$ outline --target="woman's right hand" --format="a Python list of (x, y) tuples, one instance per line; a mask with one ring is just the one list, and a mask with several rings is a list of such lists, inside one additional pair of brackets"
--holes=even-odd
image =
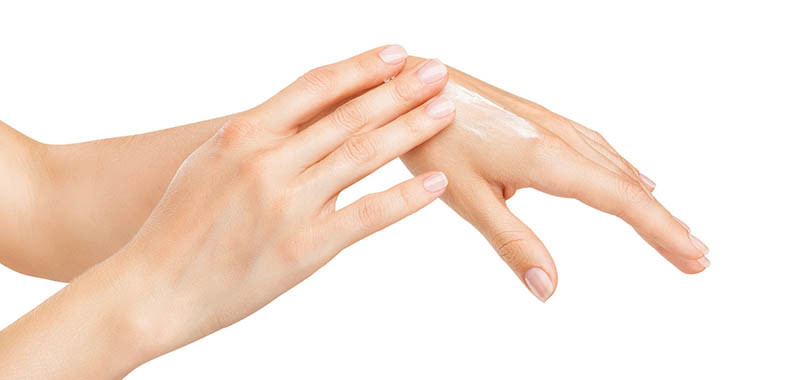
[[(67, 342), (49, 345), (69, 354), (69, 360), (56, 359), (47, 361), (84, 369), (92, 367), (83, 361), (104, 353), (91, 354), (84, 346), (103, 347), (82, 334), (92, 331), (90, 320), (74, 304), (123, 303), (127, 321), (113, 325), (134, 326), (138, 356), (129, 363), (119, 364), (127, 372), (145, 361), (189, 343), (248, 316), (316, 271), (344, 248), (424, 207), (444, 192), (447, 182), (442, 172), (429, 171), (379, 194), (372, 194), (336, 211), (336, 196), (347, 187), (426, 140), (450, 124), (454, 117), (454, 102), (436, 96), (447, 82), (447, 69), (437, 60), (426, 60), (401, 73), (407, 55), (399, 45), (369, 51), (344, 61), (312, 70), (265, 103), (232, 119), (185, 160), (157, 206), (133, 239), (118, 253), (87, 272), (46, 304), (2, 333), (28, 337), (4, 353), (10, 362), (45, 354), (40, 343), (68, 333)], [(96, 284), (113, 283), (115, 296), (92, 298), (92, 294), (109, 293)], [(330, 112), (325, 110), (367, 91)], [(57, 367), (52, 374), (70, 373)], [(71, 378), (85, 378), (73, 371)]]
[[(157, 324), (157, 352), (168, 351), (231, 324), (256, 311), (327, 263), (342, 249), (426, 206), (443, 192), (447, 181), (441, 172), (427, 172), (383, 192), (367, 196), (337, 211), (335, 205), (339, 192), (437, 133), (454, 119), (454, 102), (435, 96), (447, 81), (446, 67), (437, 60), (426, 61), (383, 84), (402, 69), (405, 53), (398, 45), (374, 50), (339, 63), (312, 70), (266, 103), (227, 123), (219, 132), (188, 157), (175, 176), (163, 199), (123, 253), (144, 264), (153, 293), (138, 300), (140, 310), (155, 310), (146, 324)], [(299, 125), (341, 100), (378, 86), (341, 106), (296, 134)], [(176, 312), (164, 317), (163, 311), (168, 309)]]

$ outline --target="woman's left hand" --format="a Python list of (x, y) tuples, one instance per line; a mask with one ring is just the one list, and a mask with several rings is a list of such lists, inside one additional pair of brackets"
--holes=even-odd
[(481, 232), (518, 277), (540, 300), (545, 301), (553, 294), (558, 280), (556, 269), (551, 255), (535, 234), (506, 207), (505, 201), (521, 188), (533, 188), (555, 196), (574, 198), (598, 210), (618, 216), (633, 227), (637, 233), (678, 269), (686, 273), (699, 273), (708, 266), (707, 247), (689, 231), (685, 224), (672, 216), (650, 193), (656, 186), (624, 158), (598, 133), (527, 100), (501, 90), (450, 67), (450, 82), (442, 93), (455, 101), (459, 111), (452, 126), (401, 158), (413, 173), (419, 173), (436, 167), (447, 172), (450, 183), (442, 199)]

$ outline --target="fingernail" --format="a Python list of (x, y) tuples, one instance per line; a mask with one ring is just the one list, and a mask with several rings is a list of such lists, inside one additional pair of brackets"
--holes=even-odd
[(408, 55), (406, 51), (402, 46), (398, 45), (390, 45), (385, 48), (379, 52), (379, 56), (385, 63), (390, 64), (396, 64), (402, 62)]
[(436, 82), (444, 77), (447, 73), (447, 68), (437, 59), (433, 59), (424, 64), (418, 71), (417, 74), (418, 78), (425, 84), (431, 84)]
[(688, 231), (692, 231), (691, 230), (688, 225), (678, 218), (673, 216), (674, 219), (682, 226)]
[(442, 96), (438, 96), (426, 105), (426, 113), (430, 116), (434, 118), (441, 118), (450, 115), (455, 109), (455, 104), (450, 100)]
[(709, 253), (709, 248), (701, 241), (698, 238), (692, 234), (690, 234), (690, 239), (693, 245), (705, 255)]
[(426, 178), (423, 182), (423, 186), (425, 190), (431, 193), (438, 193), (446, 187), (448, 183), (446, 176), (442, 172), (438, 172), (433, 174)]
[(530, 290), (541, 302), (545, 302), (551, 295), (553, 291), (553, 285), (547, 273), (541, 269), (536, 267), (532, 267), (524, 275), (525, 281)]
[(656, 187), (656, 183), (651, 179), (645, 175), (641, 173), (639, 174), (642, 181), (649, 186), (649, 187), (654, 188)]
[(709, 259), (705, 256), (704, 256), (699, 259), (698, 258), (698, 262), (706, 268), (710, 267), (711, 264)]

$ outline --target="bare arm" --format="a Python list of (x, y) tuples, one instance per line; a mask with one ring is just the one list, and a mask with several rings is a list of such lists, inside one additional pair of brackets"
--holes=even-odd
[[(544, 245), (524, 223), (516, 218), (504, 203), (519, 188), (532, 187), (555, 196), (575, 198), (595, 208), (620, 217), (676, 267), (687, 273), (699, 273), (708, 266), (707, 247), (661, 205), (651, 193), (655, 185), (624, 158), (598, 133), (529, 101), (503, 91), (450, 67), (450, 84), (444, 90), (455, 99), (459, 111), (454, 126), (401, 158), (414, 173), (430, 170), (436, 162), (451, 178), (451, 188), (442, 197), (452, 208), (481, 231), (522, 282), (540, 299), (545, 300), (554, 292), (558, 280), (554, 262)], [(3, 262), (24, 273), (66, 281), (113, 253), (131, 237), (155, 205), (181, 161), (229, 117), (216, 119), (143, 135), (61, 146), (45, 146), (30, 141), (36, 156), (30, 160), (44, 175), (37, 176), (35, 188), (44, 196), (36, 196), (29, 226), (19, 237), (0, 241), (0, 247), (5, 246)], [(491, 104), (489, 112), (470, 103), (474, 94)], [(409, 57), (412, 66), (421, 58)], [(495, 113), (497, 107), (508, 115)], [(304, 121), (301, 129), (313, 121)]]
[(0, 159), (4, 181), (0, 226), (4, 226), (0, 235), (0, 262), (21, 273), (62, 281), (68, 281), (116, 251), (130, 239), (153, 209), (183, 160), (233, 116), (228, 116), (150, 133), (67, 145), (45, 145), (28, 138), (0, 122), (0, 142), (3, 146)]
[[(184, 159), (160, 200), (133, 238), (115, 254), (79, 276), (58, 293), (0, 333), (0, 379), (119, 379), (142, 363), (194, 341), (245, 318), (309, 276), (350, 245), (430, 204), (443, 193), (448, 182), (441, 172), (426, 173), (336, 209), (337, 196), (344, 189), (447, 127), (454, 118), (455, 104), (436, 95), (447, 82), (447, 70), (441, 63), (432, 60), (399, 74), (407, 56), (400, 46), (385, 46), (309, 72), (259, 107), (234, 117)], [(357, 97), (353, 101), (327, 113), (343, 97)], [(303, 130), (298, 127), (320, 113), (325, 115)], [(384, 85), (383, 79), (396, 75), (395, 81)]]

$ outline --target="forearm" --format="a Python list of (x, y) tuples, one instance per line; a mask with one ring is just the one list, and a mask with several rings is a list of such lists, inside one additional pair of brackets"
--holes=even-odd
[[(11, 243), (6, 242), (6, 257), (3, 263), (23, 273), (56, 280), (67, 281), (114, 253), (132, 237), (157, 203), (172, 177), (185, 158), (233, 115), (145, 134), (67, 145), (54, 145), (34, 144), (38, 152), (33, 160), (40, 167), (35, 171), (36, 201), (26, 209), (27, 229), (18, 234)], [(495, 94), (502, 91), (452, 68), (450, 81), (482, 93)], [(412, 67), (423, 59), (416, 57), (408, 57), (408, 67)], [(403, 157), (407, 165), (413, 154), (409, 154)], [(299, 127), (310, 124), (312, 120)]]
[[(335, 74), (330, 91), (322, 91), (306, 78), (296, 81), (261, 106), (238, 117), (191, 153), (178, 169), (163, 196), (133, 238), (115, 254), (81, 275), (56, 295), (0, 334), (0, 378), (118, 378), (150, 359), (194, 341), (247, 317), (321, 268), (345, 248), (430, 204), (444, 192), (448, 182), (441, 172), (426, 173), (338, 209), (334, 198), (350, 185), (444, 129), (454, 118), (454, 104), (436, 95), (447, 82), (446, 68), (434, 60), (398, 76), (405, 54), (397, 45), (372, 50), (312, 73), (314, 77), (330, 72)], [(373, 122), (360, 127), (362, 145), (351, 138), (358, 132), (337, 115), (348, 115), (351, 110), (335, 111), (297, 135), (297, 126), (345, 97), (358, 95), (357, 104), (371, 105), (365, 119)], [(398, 105), (398, 89), (408, 89), (409, 99)], [(362, 146), (382, 147), (370, 155), (359, 154)], [(394, 76), (397, 84), (382, 84), (384, 78)], [(378, 91), (363, 93), (378, 84)], [(286, 104), (302, 105), (291, 110)]]
[(26, 194), (29, 200), (15, 215), (5, 212), (0, 216), (6, 224), (17, 226), (17, 232), (4, 237), (0, 244), (3, 248), (3, 264), (23, 273), (67, 282), (89, 267), (103, 260), (124, 245), (139, 228), (159, 199), (178, 167), (189, 154), (212, 135), (230, 116), (219, 118), (150, 133), (68, 145), (45, 145), (29, 140), (17, 139), (15, 146), (29, 145), (25, 150), (17, 149), (19, 155), (32, 164), (26, 169), (30, 179), (9, 181), (9, 188), (26, 189), (16, 191), (14, 197), (21, 200)]

